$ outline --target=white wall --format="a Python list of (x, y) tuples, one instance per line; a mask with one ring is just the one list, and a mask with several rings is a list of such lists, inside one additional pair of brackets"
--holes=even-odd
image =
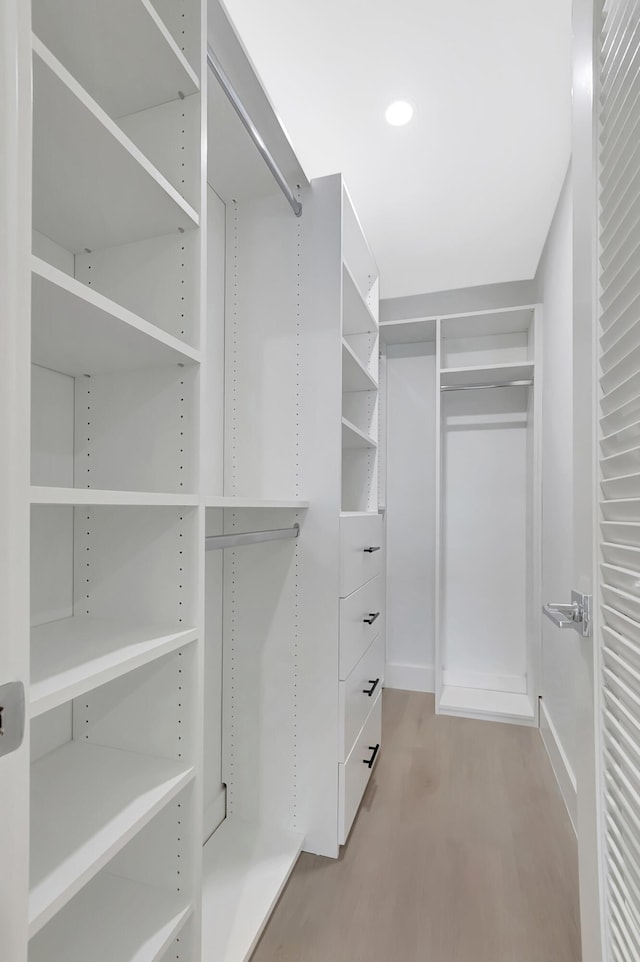
[[(569, 601), (572, 587), (573, 522), (572, 387), (572, 195), (570, 172), (565, 182), (542, 258), (538, 274), (540, 296), (544, 304), (543, 475), (542, 588), (544, 601)], [(542, 707), (541, 728), (568, 807), (575, 825), (576, 708), (575, 681), (578, 669), (580, 638), (576, 633), (559, 629), (543, 617), (541, 681)]]
[(386, 499), (388, 580), (387, 585), (387, 663), (385, 681), (387, 687), (434, 691), (434, 680), (435, 494), (435, 344), (397, 345), (389, 348), (387, 366), (387, 481)]

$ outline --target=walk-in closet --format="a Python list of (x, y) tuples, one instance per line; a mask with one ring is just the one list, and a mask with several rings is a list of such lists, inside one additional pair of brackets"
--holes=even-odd
[(640, 661), (638, 423), (640, 264), (638, 122), (640, 0), (454, 0), (450, 5), (309, 0), (0, 0), (0, 608), (0, 959), (4, 962), (347, 962), (635, 962), (640, 956)]

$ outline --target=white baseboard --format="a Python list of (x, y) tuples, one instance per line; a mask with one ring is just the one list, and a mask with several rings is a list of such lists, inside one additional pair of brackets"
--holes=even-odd
[(435, 689), (435, 672), (433, 666), (391, 663), (387, 663), (385, 670), (385, 687), (393, 689), (433, 693)]
[(577, 784), (575, 776), (553, 723), (545, 707), (544, 700), (540, 698), (540, 732), (570, 818), (574, 831), (576, 831), (577, 819)]
[(500, 675), (466, 671), (450, 670), (444, 669), (443, 674), (443, 686), (449, 686), (457, 688), (466, 688), (520, 694), (527, 694), (527, 681), (525, 676)]

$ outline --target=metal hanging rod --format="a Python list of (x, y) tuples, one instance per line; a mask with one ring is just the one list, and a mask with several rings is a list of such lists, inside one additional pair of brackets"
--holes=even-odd
[(207, 46), (207, 62), (209, 68), (220, 84), (224, 92), (272, 174), (293, 210), (296, 217), (300, 217), (302, 213), (302, 205), (294, 194), (256, 127), (210, 45)]
[(442, 385), (440, 388), (441, 392), (452, 391), (478, 390), (504, 388), (510, 387), (533, 386), (533, 380), (518, 380), (514, 381), (504, 382), (499, 383), (489, 384), (455, 385)]
[(298, 522), (291, 527), (285, 528), (225, 535), (207, 536), (205, 540), (205, 550), (207, 551), (231, 548), (271, 541), (294, 539), (299, 538), (300, 527)]

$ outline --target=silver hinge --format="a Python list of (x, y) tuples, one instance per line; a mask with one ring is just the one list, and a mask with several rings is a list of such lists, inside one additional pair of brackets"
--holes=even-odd
[(566, 604), (550, 603), (543, 605), (543, 613), (558, 627), (563, 629), (570, 628), (576, 630), (584, 637), (592, 637), (593, 595), (582, 594), (572, 590), (571, 597), (571, 603)]
[(24, 685), (20, 682), (14, 682), (0, 686), (0, 757), (8, 754), (19, 748), (23, 741), (25, 725), (25, 694)]

